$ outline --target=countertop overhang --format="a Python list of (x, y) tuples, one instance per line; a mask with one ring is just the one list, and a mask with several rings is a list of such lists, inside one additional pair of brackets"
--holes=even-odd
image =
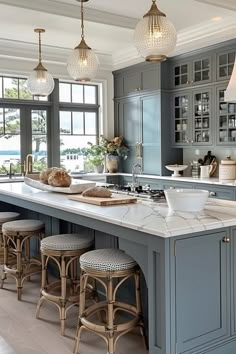
[(20, 182), (16, 183), (5, 183), (0, 185), (0, 200), (4, 200), (1, 196), (9, 196), (16, 199), (26, 201), (57, 210), (60, 217), (60, 210), (69, 212), (111, 224), (116, 225), (150, 234), (156, 236), (166, 238), (225, 227), (236, 226), (236, 202), (232, 201), (209, 199), (203, 211), (199, 212), (174, 212), (169, 209), (166, 203), (159, 203), (147, 201), (139, 201), (135, 204), (112, 206), (97, 206), (74, 201), (68, 199), (68, 195), (57, 193), (41, 191), (26, 185)]

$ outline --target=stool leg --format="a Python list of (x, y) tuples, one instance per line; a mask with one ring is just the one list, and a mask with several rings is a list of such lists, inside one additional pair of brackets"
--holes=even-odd
[(107, 292), (108, 312), (108, 319), (107, 323), (108, 335), (108, 353), (110, 354), (114, 354), (114, 310), (113, 291), (113, 281), (112, 277), (108, 277)]
[(88, 276), (86, 276), (86, 274), (81, 268), (80, 277), (80, 297), (79, 314), (77, 327), (76, 332), (75, 340), (75, 344), (73, 353), (76, 354), (77, 354), (78, 350), (79, 350), (79, 346), (81, 331), (83, 327), (81, 323), (80, 318), (83, 314), (85, 309), (85, 301), (86, 291), (86, 287)]
[(66, 264), (65, 257), (62, 256), (61, 259), (61, 292), (60, 307), (60, 311), (61, 329), (61, 335), (64, 335), (65, 327), (66, 311), (65, 313), (66, 297), (66, 278), (67, 280), (66, 273)]
[(3, 235), (2, 234), (3, 240), (4, 250), (4, 254), (3, 265), (4, 263), (2, 274), (1, 283), (1, 287), (2, 289), (4, 285), (4, 281), (7, 277), (7, 274), (4, 269), (5, 265), (6, 266), (8, 262), (8, 249), (7, 236)]
[(36, 310), (36, 318), (39, 318), (40, 309), (44, 301), (44, 297), (42, 295), (42, 290), (45, 289), (47, 282), (47, 277), (46, 260), (46, 256), (43, 254), (41, 254), (42, 271), (41, 288), (41, 296), (38, 302)]
[(16, 274), (17, 276), (16, 280), (17, 284), (17, 298), (20, 302), (22, 294), (22, 256), (21, 245), (21, 241), (20, 236), (17, 236), (16, 247), (17, 265), (17, 270)]

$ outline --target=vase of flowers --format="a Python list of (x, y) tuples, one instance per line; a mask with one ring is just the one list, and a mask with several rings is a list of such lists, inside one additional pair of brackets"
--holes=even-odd
[(101, 139), (101, 143), (106, 149), (106, 167), (109, 173), (114, 173), (118, 172), (119, 168), (119, 164), (120, 158), (126, 159), (128, 155), (128, 148), (125, 146), (123, 137), (116, 137), (111, 140), (104, 138)]

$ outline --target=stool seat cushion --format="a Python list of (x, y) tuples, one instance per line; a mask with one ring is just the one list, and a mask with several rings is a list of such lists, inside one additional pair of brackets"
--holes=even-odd
[(0, 224), (11, 221), (16, 220), (18, 217), (19, 219), (20, 214), (16, 212), (0, 212)]
[(25, 220), (17, 220), (4, 223), (2, 227), (3, 232), (7, 231), (10, 232), (29, 232), (38, 231), (44, 228), (45, 225), (43, 221), (37, 220), (27, 219)]
[(93, 236), (89, 235), (75, 234), (62, 234), (60, 235), (55, 235), (44, 238), (41, 242), (41, 249), (44, 250), (48, 249), (51, 250), (65, 251), (70, 250), (79, 250), (90, 247), (93, 244), (94, 240)]
[(81, 267), (89, 268), (100, 271), (119, 271), (126, 270), (134, 268), (137, 264), (133, 258), (122, 251), (117, 249), (99, 249), (84, 253), (80, 258), (80, 263)]

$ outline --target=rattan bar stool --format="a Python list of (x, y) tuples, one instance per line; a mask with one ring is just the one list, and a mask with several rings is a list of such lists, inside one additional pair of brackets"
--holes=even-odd
[[(43, 221), (37, 220), (33, 220), (29, 219), (27, 220), (19, 220), (8, 222), (3, 224), (2, 229), (4, 245), (4, 261), (1, 286), (2, 289), (4, 285), (4, 281), (7, 277), (9, 275), (15, 278), (16, 282), (17, 290), (17, 299), (21, 300), (23, 284), (24, 280), (28, 278), (33, 274), (41, 272), (41, 262), (40, 258), (35, 257), (31, 257), (30, 242), (33, 236), (40, 240), (41, 240), (43, 235), (45, 226)], [(15, 256), (15, 262), (9, 259), (11, 255)]]
[(4, 258), (4, 245), (2, 231), (2, 227), (3, 223), (12, 221), (17, 220), (20, 216), (20, 214), (15, 212), (0, 212), (0, 264), (3, 264)]
[[(79, 259), (81, 255), (89, 250), (93, 246), (94, 240), (92, 236), (77, 234), (64, 234), (60, 235), (55, 235), (44, 238), (41, 242), (42, 268), (42, 277), (41, 296), (37, 306), (36, 314), (36, 318), (39, 318), (40, 308), (45, 300), (55, 304), (59, 310), (61, 326), (61, 334), (64, 335), (65, 329), (65, 322), (68, 310), (73, 306), (79, 303), (79, 293), (78, 289), (79, 285), (79, 277), (78, 273), (79, 263)], [(54, 261), (58, 267), (60, 278), (59, 280), (55, 280), (48, 284), (48, 267), (49, 261)], [(94, 288), (90, 285), (91, 295), (91, 296)]]
[[(141, 312), (140, 285), (140, 274), (138, 265), (133, 258), (121, 251), (116, 249), (100, 249), (85, 253), (80, 258), (81, 275), (80, 280), (80, 299), (79, 318), (75, 341), (74, 353), (78, 353), (80, 339), (82, 330), (86, 329), (98, 335), (104, 339), (107, 345), (107, 349), (108, 354), (115, 354), (116, 344), (119, 338), (123, 335), (137, 327), (139, 327), (143, 336), (143, 324)], [(104, 287), (106, 300), (92, 305), (87, 308), (85, 306), (86, 284), (90, 278), (94, 279)], [(124, 282), (131, 277), (134, 277), (135, 287), (135, 305), (128, 304), (117, 300), (117, 291)], [(105, 321), (98, 323), (91, 315), (105, 310), (106, 316)], [(116, 316), (118, 311), (132, 315), (132, 318), (121, 320)]]

